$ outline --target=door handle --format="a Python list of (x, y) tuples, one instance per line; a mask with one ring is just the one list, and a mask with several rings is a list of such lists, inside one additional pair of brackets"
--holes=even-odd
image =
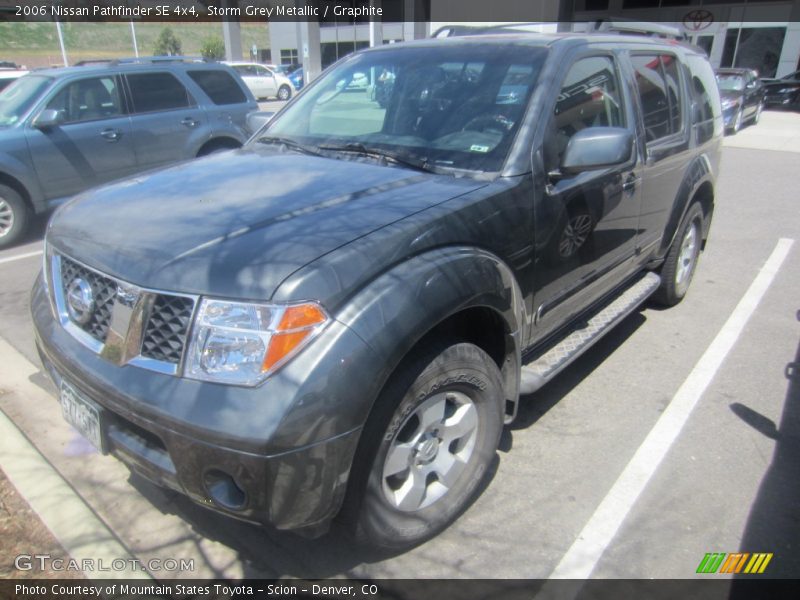
[(181, 119), (181, 124), (187, 127), (191, 128), (195, 127), (198, 123), (196, 120), (190, 117), (187, 117), (182, 120)]
[(630, 174), (626, 179), (622, 186), (622, 190), (626, 192), (630, 192), (634, 190), (640, 180), (640, 178), (634, 174)]
[(119, 130), (111, 128), (105, 129), (100, 132), (101, 136), (105, 138), (108, 142), (116, 142), (121, 138), (122, 134)]

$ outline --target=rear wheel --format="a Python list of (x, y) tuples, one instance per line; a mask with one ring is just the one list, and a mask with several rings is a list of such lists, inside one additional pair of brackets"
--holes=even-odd
[(685, 296), (695, 272), (702, 243), (702, 234), (704, 214), (701, 205), (695, 202), (689, 209), (668, 252), (667, 256), (661, 270), (661, 284), (653, 297), (656, 302), (665, 306), (672, 306), (678, 304)]
[(277, 98), (282, 101), (286, 101), (290, 99), (291, 95), (291, 91), (289, 87), (283, 84), (278, 91)]
[(7, 186), (0, 184), (0, 248), (8, 246), (19, 240), (26, 231), (29, 225), (31, 214), (30, 208), (21, 196), (13, 189)]
[(354, 466), (353, 485), (360, 490), (354, 525), (357, 540), (374, 548), (396, 550), (411, 547), (431, 537), (448, 526), (469, 503), (495, 455), (503, 422), (501, 377), (497, 366), (487, 354), (473, 344), (459, 343), (446, 347), (432, 347), (420, 354), (420, 358), (403, 368), (388, 386), (364, 432), (364, 443), (359, 451), (360, 463)]

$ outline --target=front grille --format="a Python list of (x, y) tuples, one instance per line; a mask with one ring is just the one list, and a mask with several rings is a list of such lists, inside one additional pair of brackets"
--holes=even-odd
[[(130, 363), (162, 373), (178, 374), (195, 305), (195, 297), (181, 296), (143, 288), (106, 276), (62, 255), (58, 255), (52, 270), (56, 282), (60, 273), (60, 293), (56, 295), (55, 302), (63, 326), (75, 337), (93, 351), (120, 365)], [(89, 284), (94, 301), (91, 315), (85, 324), (78, 323), (71, 312), (68, 290), (78, 278)], [(108, 336), (113, 314), (114, 330), (119, 336)], [(141, 339), (139, 347), (129, 345), (129, 341)]]
[(146, 326), (143, 338), (141, 354), (145, 357), (178, 365), (182, 356), (190, 323), (194, 305), (193, 299), (187, 297), (159, 294), (156, 299), (149, 319)]
[(62, 283), (65, 297), (71, 284), (77, 279), (83, 279), (92, 287), (95, 303), (95, 308), (91, 317), (88, 322), (82, 325), (76, 323), (76, 325), (88, 333), (98, 341), (105, 342), (117, 288), (117, 283), (111, 279), (84, 267), (65, 257), (61, 257), (61, 263)]

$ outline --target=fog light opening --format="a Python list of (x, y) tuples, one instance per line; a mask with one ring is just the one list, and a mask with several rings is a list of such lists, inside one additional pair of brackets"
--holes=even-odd
[(207, 491), (213, 502), (223, 508), (231, 510), (240, 510), (245, 506), (246, 500), (246, 494), (238, 485), (231, 475), (216, 469), (207, 471), (204, 477), (204, 483)]

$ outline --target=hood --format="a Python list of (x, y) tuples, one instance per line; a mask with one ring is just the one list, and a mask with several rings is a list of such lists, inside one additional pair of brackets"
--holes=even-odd
[(269, 299), (279, 284), (294, 271), (345, 244), (427, 208), (485, 185), (481, 182), (368, 163), (283, 152), (273, 146), (214, 155), (94, 190), (75, 199), (56, 212), (46, 235), (52, 247), (96, 269), (135, 284), (156, 289), (246, 299)]

